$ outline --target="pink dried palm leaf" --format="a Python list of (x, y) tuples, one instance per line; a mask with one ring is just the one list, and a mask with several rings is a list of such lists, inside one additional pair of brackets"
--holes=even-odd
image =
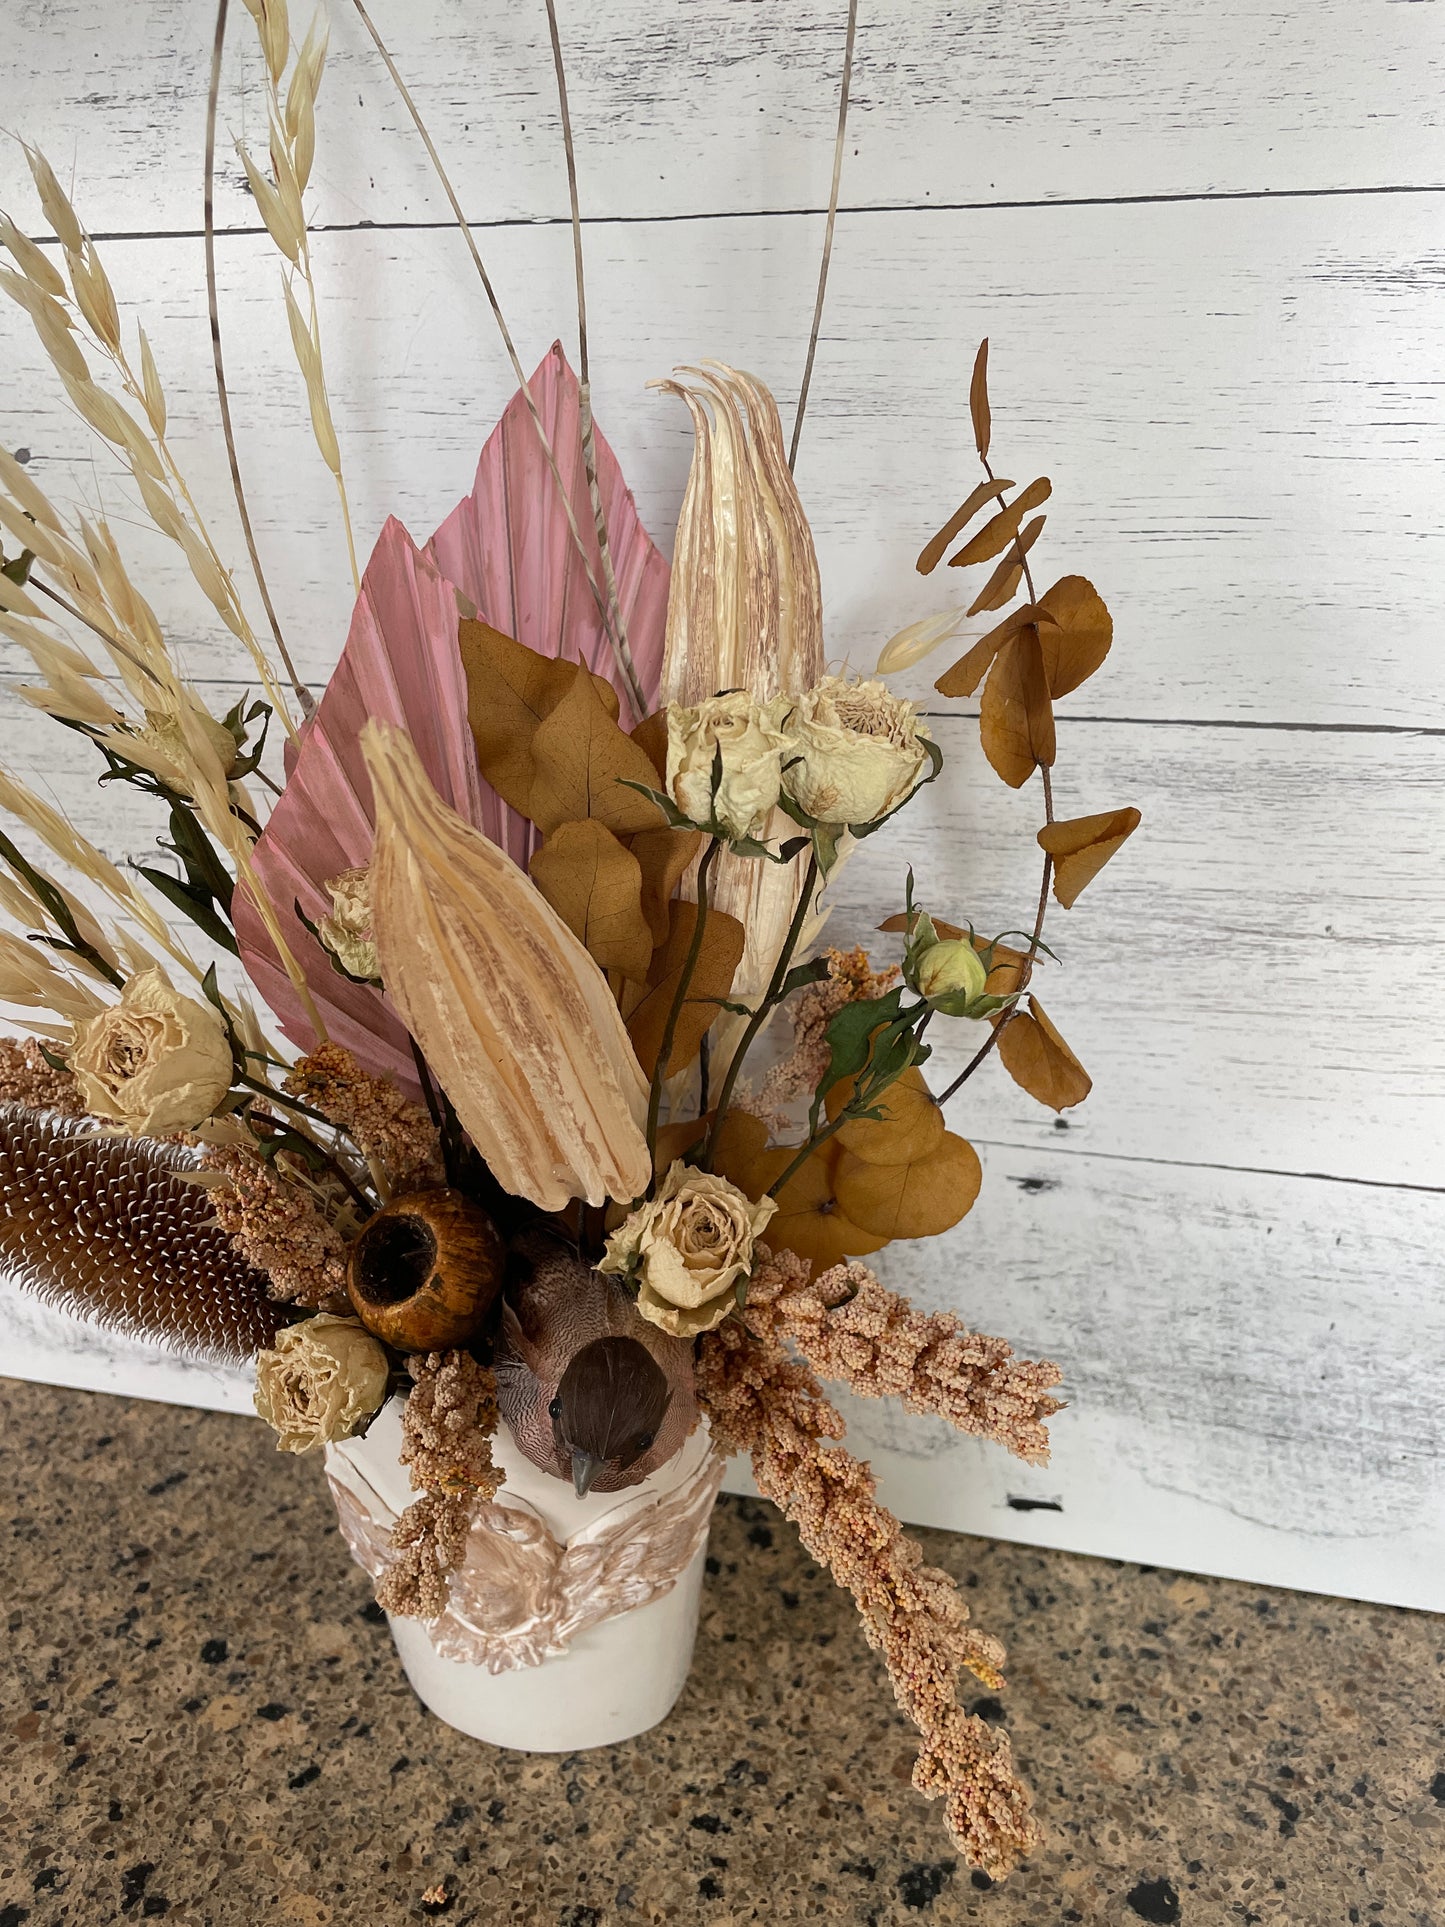
[[(369, 862), (375, 827), (371, 785), (359, 744), (360, 730), (371, 716), (400, 724), (413, 738), (433, 785), (459, 813), (504, 846), (517, 840), (520, 822), (480, 777), (467, 721), (466, 681), (457, 645), (457, 593), (394, 518), (387, 521), (368, 564), (345, 648), (316, 712), (309, 718), (285, 788), (254, 851), (255, 872), (278, 912), (331, 1039), (351, 1050), (366, 1067), (416, 1089), (414, 1062), (404, 1027), (380, 991), (345, 978), (295, 914), (295, 903), (316, 923), (333, 910), (326, 880)], [(292, 1041), (306, 1049), (318, 1041), (250, 899), (239, 889), (234, 902), (237, 934), (246, 970)]]
[[(472, 492), (437, 530), (427, 548), (441, 570), (468, 597), (483, 620), (539, 653), (581, 661), (611, 681), (618, 693), (624, 728), (639, 720), (570, 530), (525, 399), (516, 394), (483, 449)], [(661, 677), (670, 575), (667, 561), (651, 541), (608, 441), (595, 430), (596, 467), (621, 609), (634, 666), (649, 709), (655, 709)], [(604, 579), (582, 458), (579, 383), (559, 343), (554, 343), (528, 384), (556, 458), (596, 582)]]
[[(467, 688), (457, 644), (458, 597), (490, 623), (542, 653), (583, 660), (614, 682), (627, 714), (627, 693), (524, 399), (515, 395), (482, 452), (474, 488), (420, 552), (400, 522), (389, 520), (368, 564), (345, 649), (321, 703), (303, 728), (300, 749), (287, 757), (287, 786), (255, 851), (257, 876), (276, 907), (331, 1039), (349, 1049), (367, 1069), (418, 1090), (406, 1029), (381, 992), (346, 979), (294, 914), (296, 901), (314, 923), (331, 912), (326, 880), (369, 862), (374, 829), (370, 782), (359, 747), (360, 728), (372, 716), (406, 729), (439, 796), (525, 868), (538, 839), (530, 823), (505, 805), (479, 774), (467, 718)], [(669, 567), (647, 535), (611, 449), (596, 436), (599, 481), (633, 661), (650, 703), (660, 685)], [(556, 344), (530, 384), (596, 569), (595, 541), (581, 456), (578, 384)], [(237, 892), (236, 932), (247, 971), (293, 1043), (308, 1049), (318, 1040), (251, 902)]]

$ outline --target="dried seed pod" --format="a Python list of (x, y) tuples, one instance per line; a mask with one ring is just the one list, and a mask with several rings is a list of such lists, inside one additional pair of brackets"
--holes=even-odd
[(505, 1250), (489, 1216), (457, 1191), (439, 1188), (396, 1197), (372, 1218), (353, 1242), (348, 1265), (347, 1287), (355, 1312), (370, 1331), (405, 1354), (460, 1348), (478, 1332), (501, 1288)]

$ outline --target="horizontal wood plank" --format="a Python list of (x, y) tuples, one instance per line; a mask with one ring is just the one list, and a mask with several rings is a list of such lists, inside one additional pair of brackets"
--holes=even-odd
[[(1445, 670), (1437, 644), (1445, 406), (1433, 351), (1435, 213), (1423, 202), (1362, 200), (845, 217), (798, 472), (821, 555), (829, 654), (867, 666), (896, 627), (972, 595), (955, 571), (916, 575), (917, 550), (977, 479), (965, 404), (974, 343), (991, 334), (995, 457), (1019, 481), (1047, 472), (1055, 491), (1035, 560), (1043, 580), (1077, 569), (1097, 581), (1116, 617), (1115, 658), (1072, 706), (1078, 713), (1152, 719), (1445, 728)], [(469, 487), (479, 446), (515, 386), (456, 235), (434, 233), (325, 235), (317, 242), (330, 381), (362, 550), (394, 511), (423, 539)], [(604, 230), (589, 245), (596, 408), (653, 531), (668, 547), (691, 449), (685, 411), (645, 385), (677, 363), (711, 354), (761, 374), (790, 415), (813, 299), (815, 233), (809, 222), (755, 220)], [(263, 553), (288, 630), (308, 673), (325, 674), (344, 636), (352, 596), (330, 479), (313, 450), (269, 243), (238, 238), (222, 249), (223, 307), (233, 405)], [(5, 305), (0, 330), (8, 373), (0, 431), (59, 499), (100, 497), (141, 557), (145, 591), (202, 673), (241, 674), (239, 650), (191, 590), (177, 551), (143, 541), (139, 508), (66, 405), (23, 317)], [(174, 446), (237, 559), (243, 558), (216, 419), (200, 260), (194, 241), (118, 243), (107, 251), (122, 303), (145, 316), (169, 391)], [(571, 252), (565, 231), (529, 228), (492, 236), (488, 250), (529, 369), (571, 313)], [(949, 657), (942, 653), (899, 684), (923, 692)]]
[[(940, 7), (911, 1), (860, 12), (844, 204), (907, 206), (1113, 196), (1274, 192), (1445, 183), (1444, 51), (1432, 9), (1377, 0), (1320, 0), (1314, 5), (1225, 0), (1206, 9), (1188, 0), (1042, 0), (1035, 6)], [(826, 204), (846, 13), (844, 0), (736, 5), (733, 0), (573, 0), (559, 7), (586, 212), (617, 219), (820, 207)], [(17, 55), (15, 130), (48, 149), (63, 173), (78, 166), (97, 231), (198, 228), (204, 107), (215, 14), (214, 0), (138, 0), (107, 14), (63, 0), (26, 19)], [(542, 6), (479, 10), (447, 0), (380, 0), (373, 10), (474, 219), (521, 220), (566, 216), (566, 190), (552, 66)], [(332, 51), (319, 105), (319, 143), (310, 204), (321, 223), (447, 218), (445, 205), (408, 118), (352, 8), (331, 4)], [(229, 137), (266, 145), (264, 91), (251, 21), (233, 11), (223, 103), (219, 221), (252, 226), (257, 218)], [(309, 10), (294, 6), (293, 29), (303, 32)]]
[[(1051, 1356), (1064, 1368), (1068, 1409), (1052, 1422), (1053, 1463), (1034, 1468), (888, 1403), (842, 1397), (851, 1444), (881, 1472), (881, 1498), (908, 1521), (1434, 1610), (1445, 1609), (1437, 1530), (1445, 1447), (1438, 1402), (1423, 1395), (1411, 1362), (1438, 1357), (1445, 1338), (1436, 1256), (1445, 1228), (1445, 1199), (1235, 1173), (1175, 1171), (1082, 1156), (985, 1146), (985, 1184), (976, 1210), (946, 1238), (889, 1247), (875, 1262), (882, 1277), (925, 1309), (954, 1309), (975, 1328), (1007, 1336), (1022, 1355)], [(0, 1361), (8, 1374), (242, 1412), (250, 1410), (250, 1375), (194, 1366), (66, 1319), (0, 1285)], [(730, 1489), (749, 1489), (745, 1464), (733, 1462)]]
[[(1445, 945), (1445, 883), (1433, 856), (1445, 840), (1445, 761), (1435, 740), (1194, 729), (1188, 732), (1063, 722), (1055, 782), (1060, 815), (1074, 815), (1131, 803), (1144, 810), (1144, 824), (1070, 912), (1053, 905), (1046, 933), (1063, 964), (1042, 963), (1036, 982), (1049, 1013), (1096, 1079), (1091, 1098), (1061, 1119), (1026, 1096), (992, 1060), (950, 1107), (955, 1128), (983, 1140), (1026, 1148), (1067, 1147), (1115, 1157), (1308, 1173), (1380, 1184), (1445, 1185)], [(919, 901), (990, 934), (1032, 923), (1041, 863), (1034, 839), (1042, 806), (1036, 790), (1009, 792), (983, 761), (974, 720), (962, 716), (932, 722), (946, 753), (945, 773), (883, 831), (859, 845), (834, 887), (830, 941), (867, 943), (879, 958), (898, 954), (898, 940), (878, 936), (875, 925), (902, 903), (910, 865)], [(4, 761), (60, 807), (115, 860), (156, 860), (157, 807), (121, 785), (100, 789), (86, 744), (0, 697)], [(940, 1020), (931, 1030), (933, 1087), (944, 1089), (984, 1037), (979, 1024)], [(214, 691), (218, 711), (234, 692)]]

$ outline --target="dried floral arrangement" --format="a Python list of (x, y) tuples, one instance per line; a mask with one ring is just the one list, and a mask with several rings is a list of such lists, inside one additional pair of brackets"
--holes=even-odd
[[(1053, 707), (1102, 665), (1112, 638), (1105, 603), (1082, 576), (1034, 586), (1047, 479), (1020, 489), (993, 471), (985, 341), (969, 399), (982, 480), (921, 551), (917, 568), (994, 566), (967, 609), (918, 622), (886, 644), (875, 676), (827, 673), (814, 542), (792, 474), (807, 382), (789, 450), (768, 388), (716, 363), (657, 384), (691, 411), (696, 446), (668, 570), (592, 417), (578, 239), (581, 376), (555, 347), (529, 380), (502, 325), (520, 388), (483, 451), (473, 491), (420, 547), (393, 519), (359, 572), (340, 446), (332, 424), (303, 207), (327, 37), (320, 22), (295, 46), (282, 0), (246, 0), (266, 62), (270, 154), (242, 158), (282, 264), (284, 297), (318, 451), (337, 484), (357, 603), (337, 669), (319, 700), (298, 678), (259, 563), (229, 425), (219, 326), (212, 328), (234, 489), (270, 637), (263, 640), (167, 440), (167, 401), (144, 330), (129, 340), (98, 252), (43, 156), (25, 151), (55, 246), (3, 220), (3, 291), (26, 310), (73, 407), (109, 448), (150, 523), (178, 547), (204, 601), (252, 659), (259, 693), (217, 719), (184, 673), (105, 516), (60, 507), (16, 458), (0, 452), (0, 631), (36, 665), (24, 697), (96, 751), (102, 778), (145, 793), (165, 821), (171, 863), (119, 868), (33, 791), (0, 772), (0, 1001), (27, 1038), (0, 1042), (0, 1263), (55, 1304), (208, 1357), (256, 1362), (258, 1412), (296, 1453), (361, 1434), (387, 1400), (404, 1400), (402, 1452), (417, 1498), (397, 1523), (377, 1591), (390, 1612), (437, 1619), (478, 1514), (503, 1485), (491, 1451), (499, 1429), (577, 1494), (638, 1486), (705, 1420), (718, 1450), (749, 1454), (756, 1480), (856, 1604), (921, 1745), (915, 1779), (970, 1862), (1002, 1876), (1039, 1834), (1005, 1736), (958, 1705), (960, 1671), (998, 1687), (1004, 1653), (882, 1505), (821, 1382), (829, 1379), (1042, 1461), (1059, 1372), (892, 1293), (862, 1259), (957, 1225), (980, 1191), (980, 1159), (944, 1114), (991, 1051), (1030, 1096), (1061, 1111), (1091, 1084), (1032, 989), (1051, 897), (1066, 909), (1135, 828), (1137, 810), (1055, 816)], [(944, 697), (981, 696), (982, 748), (1005, 784), (1041, 788), (1041, 893), (1027, 929), (988, 937), (915, 901), (911, 874), (879, 918), (880, 954), (824, 947), (821, 896), (860, 839), (881, 832), (939, 776), (943, 756), (916, 709), (882, 681), (983, 613), (999, 618), (937, 682)], [(978, 1031), (967, 1067), (941, 1091), (926, 1080), (932, 1039), (952, 1023)], [(496, 292), (451, 196), (498, 322)]]

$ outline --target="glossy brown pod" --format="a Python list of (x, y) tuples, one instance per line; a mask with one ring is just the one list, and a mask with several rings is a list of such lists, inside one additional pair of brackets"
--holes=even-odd
[(353, 1308), (367, 1328), (397, 1350), (408, 1353), (452, 1349), (464, 1345), (478, 1332), (501, 1289), (505, 1251), (499, 1235), (485, 1213), (458, 1192), (441, 1188), (397, 1197), (371, 1219), (352, 1243), (346, 1281)]

